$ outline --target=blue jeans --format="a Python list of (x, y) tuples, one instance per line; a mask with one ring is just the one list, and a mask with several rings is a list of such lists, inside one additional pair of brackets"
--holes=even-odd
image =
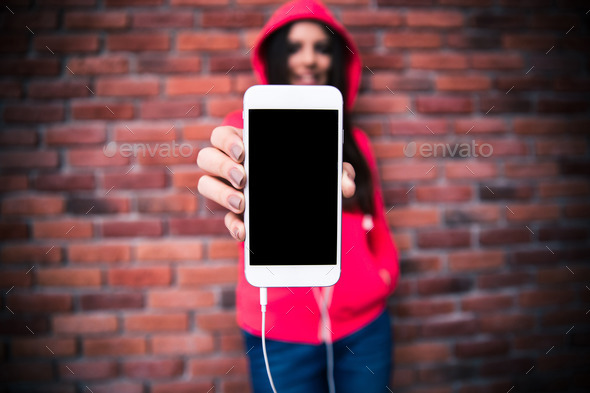
[[(392, 343), (390, 318), (386, 311), (368, 325), (346, 337), (333, 343), (334, 363), (334, 380), (336, 393), (388, 393), (394, 389), (389, 385), (392, 371)], [(328, 393), (326, 344), (312, 345), (291, 343), (266, 339), (266, 346), (273, 380), (278, 393)], [(261, 338), (244, 332), (246, 349), (249, 360), (250, 374), (254, 393), (272, 393), (265, 366)]]

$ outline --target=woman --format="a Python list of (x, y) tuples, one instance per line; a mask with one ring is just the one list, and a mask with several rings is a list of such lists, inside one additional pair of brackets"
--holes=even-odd
[[(252, 51), (252, 64), (261, 84), (328, 84), (339, 88), (345, 100), (344, 123), (344, 159), (342, 191), (345, 198), (342, 222), (342, 271), (340, 280), (335, 286), (327, 288), (269, 288), (268, 293), (267, 322), (267, 345), (271, 372), (278, 392), (329, 392), (387, 392), (391, 369), (391, 328), (385, 301), (395, 288), (399, 272), (397, 254), (386, 222), (376, 165), (366, 136), (361, 130), (352, 127), (348, 118), (358, 90), (361, 71), (361, 61), (356, 46), (345, 29), (320, 2), (308, 1), (291, 1), (278, 9), (263, 28)], [(243, 166), (242, 121), (241, 110), (228, 115), (221, 126), (212, 131), (211, 147), (200, 151), (197, 163), (207, 174), (199, 180), (199, 193), (229, 209), (224, 223), (236, 240), (243, 241), (245, 237), (244, 224), (240, 215), (244, 209), (243, 188), (246, 180)], [(259, 291), (247, 283), (244, 276), (242, 247), (237, 295), (237, 317), (244, 334), (254, 392), (270, 392), (271, 388), (267, 377), (262, 353)], [(327, 350), (333, 351), (333, 364)]]

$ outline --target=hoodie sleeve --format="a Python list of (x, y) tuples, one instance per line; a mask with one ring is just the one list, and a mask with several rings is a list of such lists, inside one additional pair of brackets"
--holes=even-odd
[(368, 242), (372, 252), (376, 265), (381, 269), (386, 269), (390, 276), (390, 293), (393, 292), (396, 286), (399, 274), (398, 253), (388, 226), (376, 162), (370, 144), (369, 139), (364, 132), (357, 128), (354, 128), (354, 138), (365, 158), (371, 171), (373, 180), (374, 198), (374, 204), (375, 212), (373, 216), (373, 227), (368, 233)]
[(243, 123), (242, 112), (243, 111), (239, 110), (238, 110), (228, 113), (220, 125), (225, 126), (232, 126), (238, 128), (243, 128)]

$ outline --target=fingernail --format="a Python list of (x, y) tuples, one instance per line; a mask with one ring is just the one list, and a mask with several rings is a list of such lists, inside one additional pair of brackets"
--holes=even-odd
[(233, 233), (233, 234), (236, 240), (237, 238), (237, 241), (240, 237), (239, 229), (236, 228)]
[(240, 161), (241, 160), (241, 156), (243, 152), (242, 148), (238, 145), (232, 145), (232, 147), (230, 149), (233, 157), (236, 161)]
[(231, 168), (229, 172), (229, 175), (232, 180), (237, 187), (243, 187), (242, 183), (244, 179), (242, 172), (235, 168)]
[(231, 195), (228, 199), (228, 203), (235, 209), (239, 211), (241, 207), (241, 198), (237, 197), (239, 196)]

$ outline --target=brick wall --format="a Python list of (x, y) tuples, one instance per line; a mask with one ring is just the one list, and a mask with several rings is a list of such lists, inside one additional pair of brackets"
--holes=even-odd
[[(0, 68), (0, 141), (1, 235), (0, 392), (247, 392), (246, 360), (234, 318), (234, 286), (237, 274), (237, 248), (224, 229), (221, 209), (196, 194), (196, 154), (225, 114), (240, 107), (243, 91), (254, 82), (247, 54), (255, 36), (279, 1), (263, 0), (7, 0), (1, 9)], [(388, 219), (401, 255), (402, 279), (389, 307), (394, 319), (396, 372), (390, 388), (397, 392), (496, 392), (585, 391), (589, 388), (590, 228), (589, 88), (589, 5), (586, 1), (430, 0), (329, 0), (332, 10), (350, 29), (361, 50), (364, 66), (361, 94), (356, 107), (356, 121), (370, 134), (380, 167)]]

